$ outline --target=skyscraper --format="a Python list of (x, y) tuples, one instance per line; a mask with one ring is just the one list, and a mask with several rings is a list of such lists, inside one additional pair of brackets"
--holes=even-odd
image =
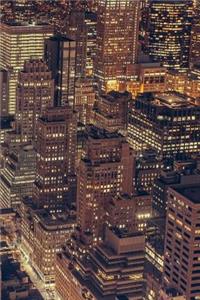
[(55, 86), (54, 101), (55, 105), (64, 105), (68, 104), (72, 107), (74, 106), (75, 88), (75, 81), (76, 73), (75, 75), (76, 67), (76, 42), (63, 35), (56, 35), (45, 41), (45, 59), (55, 81)]
[(8, 153), (4, 158), (4, 167), (1, 172), (0, 183), (1, 207), (8, 208), (13, 207), (11, 208), (16, 208), (21, 205), (22, 198), (25, 196), (33, 196), (33, 184), (35, 180), (36, 162), (36, 154), (34, 149), (32, 145), (23, 145), (18, 147), (13, 148), (11, 147), (7, 149)]
[(66, 28), (66, 35), (70, 38), (76, 41), (76, 72), (75, 72), (77, 77), (79, 78), (85, 75), (86, 59), (87, 30), (85, 20), (85, 16), (84, 12), (79, 9), (75, 8), (74, 8), (69, 12), (68, 17), (68, 22)]
[(25, 62), (23, 70), (19, 74), (18, 78), (17, 93), (16, 122), (16, 131), (20, 134), (21, 138), (21, 142), (31, 142), (37, 138), (37, 120), (42, 114), (47, 107), (53, 106), (54, 88), (54, 81), (52, 78), (51, 72), (48, 69), (47, 65), (41, 60), (30, 60)]
[(111, 197), (121, 193), (131, 194), (133, 191), (133, 171), (134, 167), (133, 160), (133, 155), (124, 137), (117, 133), (110, 133), (107, 131), (93, 126), (89, 126), (84, 149), (84, 155), (80, 162), (78, 174), (77, 193), (77, 204), (78, 224), (82, 233), (90, 234), (93, 243), (96, 243), (102, 239), (105, 219), (105, 210), (107, 203)]
[(77, 124), (76, 119), (76, 115), (70, 107), (66, 107), (51, 108), (47, 109), (43, 116), (38, 119), (37, 148), (36, 174), (35, 191), (34, 199), (38, 207), (42, 207), (50, 210), (51, 211), (61, 211), (66, 208), (68, 203), (73, 201), (71, 193), (76, 187), (75, 167), (76, 147), (76, 128)]
[(97, 47), (95, 67), (95, 75), (99, 83), (100, 88), (105, 91), (107, 91), (110, 85), (114, 86), (113, 90), (119, 90), (120, 81), (124, 81), (126, 78), (127, 70), (130, 64), (134, 64), (137, 59), (138, 36), (140, 9), (140, 0), (100, 0), (98, 4), (97, 17)]
[(3, 117), (8, 116), (8, 89), (9, 75), (7, 70), (1, 69), (0, 72), (0, 116)]
[(128, 125), (128, 140), (130, 144), (136, 151), (141, 152), (145, 149), (150, 148), (155, 149), (158, 155), (165, 159), (168, 157), (174, 157), (181, 154), (189, 155), (198, 153), (199, 143), (200, 143), (199, 136), (199, 115), (200, 111), (198, 106), (193, 103), (194, 99), (182, 94), (170, 92), (156, 94), (144, 93), (137, 97), (130, 110)]
[(142, 300), (144, 295), (144, 271), (145, 249), (145, 236), (138, 232), (129, 234), (117, 229), (109, 229), (107, 227), (104, 240), (101, 244), (96, 246), (81, 258), (72, 260), (67, 251), (58, 254), (56, 258), (56, 291), (58, 292), (59, 298), (63, 300), (70, 299), (85, 300), (83, 299), (99, 300), (108, 299), (112, 300), (117, 299), (127, 299)]
[(200, 236), (200, 226), (199, 222), (200, 216), (200, 200), (199, 196), (200, 190), (199, 184), (194, 185), (178, 185), (169, 189), (168, 196), (167, 217), (166, 226), (165, 249), (165, 255), (164, 274), (163, 279), (166, 286), (172, 286), (176, 288), (185, 295), (188, 300), (198, 299), (200, 292), (200, 279), (199, 275), (200, 271), (200, 248), (199, 244)]
[(164, 66), (171, 69), (175, 69), (184, 71), (188, 68), (189, 64), (190, 39), (191, 33), (192, 20), (193, 10), (193, 4), (191, 0), (150, 0), (149, 17), (149, 52), (154, 61), (162, 62)]
[(24, 61), (32, 57), (41, 59), (43, 57), (44, 49), (44, 40), (53, 34), (53, 28), (48, 25), (26, 24), (14, 23), (8, 24), (0, 23), (0, 29), (1, 33), (0, 40), (1, 49), (0, 54), (0, 67), (4, 69), (9, 71), (9, 84), (8, 107), (8, 111), (10, 114), (14, 114), (16, 109), (16, 90), (18, 74), (18, 71), (22, 70), (24, 65)]
[(194, 11), (194, 15), (192, 27), (191, 40), (190, 57), (190, 63), (200, 63), (200, 17), (199, 19), (200, 11), (200, 2), (198, 1)]

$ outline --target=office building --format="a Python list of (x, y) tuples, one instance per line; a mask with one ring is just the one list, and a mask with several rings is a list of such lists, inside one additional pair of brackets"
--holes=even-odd
[(53, 28), (48, 25), (29, 24), (11, 23), (7, 24), (1, 23), (0, 28), (1, 34), (1, 38), (0, 42), (1, 46), (0, 57), (0, 67), (8, 71), (9, 71), (8, 104), (8, 110), (9, 114), (15, 114), (16, 108), (16, 90), (17, 84), (18, 72), (23, 69), (25, 60), (32, 58), (37, 58), (41, 59), (43, 57), (44, 49), (44, 40), (49, 37), (53, 34)]
[(86, 64), (87, 46), (87, 30), (85, 20), (85, 16), (84, 11), (79, 9), (75, 6), (68, 13), (66, 28), (66, 35), (73, 40), (76, 41), (76, 68), (75, 73), (77, 78), (84, 77), (85, 75)]
[(94, 75), (94, 65), (96, 53), (96, 44), (97, 34), (96, 30), (97, 24), (97, 15), (95, 12), (87, 11), (85, 13), (85, 21), (87, 33), (86, 52), (86, 67), (85, 72), (86, 76), (93, 77)]
[(195, 99), (195, 103), (198, 105), (200, 98), (200, 65), (194, 65), (188, 72), (187, 77), (185, 83), (185, 94), (189, 96), (194, 98)]
[(151, 57), (154, 61), (162, 62), (163, 66), (164, 66), (170, 69), (174, 69), (184, 71), (189, 67), (189, 63), (190, 41), (192, 22), (193, 12), (193, 5), (192, 1), (188, 0), (150, 0), (149, 15), (149, 53)]
[(95, 244), (102, 239), (104, 229), (105, 209), (110, 198), (120, 193), (126, 193), (131, 195), (133, 191), (134, 158), (129, 146), (124, 137), (117, 133), (111, 133), (103, 129), (100, 129), (94, 126), (90, 126), (87, 133), (86, 140), (83, 150), (84, 154), (79, 164), (77, 190), (77, 207), (78, 225), (83, 235), (86, 234), (91, 236), (92, 242)]
[(148, 92), (164, 92), (165, 90), (165, 84), (166, 68), (160, 65), (162, 64), (156, 62), (146, 61), (148, 62), (143, 62), (129, 66), (129, 78), (126, 83), (126, 90), (132, 94), (133, 98), (135, 98), (139, 93)]
[(199, 263), (200, 259), (199, 241), (200, 237), (200, 227), (199, 223), (200, 213), (200, 204), (199, 195), (200, 191), (199, 184), (183, 185), (179, 185), (169, 188), (168, 197), (166, 229), (165, 246), (165, 259), (163, 279), (164, 286), (174, 286), (179, 291), (185, 295), (188, 300), (198, 299), (200, 292), (200, 281), (199, 277), (200, 267)]
[(196, 165), (193, 160), (187, 160), (178, 162), (180, 161), (175, 162), (174, 171), (164, 170), (166, 171), (161, 171), (161, 173), (159, 177), (155, 180), (152, 191), (152, 204), (153, 212), (154, 216), (159, 217), (166, 217), (167, 202), (168, 196), (168, 191), (169, 187), (172, 187), (177, 184), (185, 184), (198, 183), (200, 180), (200, 175), (197, 169)]
[(45, 52), (44, 56), (47, 63), (49, 69), (52, 73), (53, 78), (55, 82), (54, 105), (64, 105), (69, 104), (72, 108), (74, 105), (75, 90), (76, 64), (76, 43), (74, 40), (70, 39), (66, 36), (62, 35), (56, 35), (45, 41)]
[(145, 236), (139, 233), (131, 234), (124, 234), (123, 231), (111, 229), (112, 230), (106, 229), (106, 233), (104, 241), (99, 245), (90, 250), (89, 254), (84, 256), (82, 259), (76, 259), (72, 261), (67, 252), (63, 252), (57, 255), (56, 262), (56, 290), (59, 296), (62, 300), (67, 299), (85, 299), (77, 296), (80, 290), (80, 287), (85, 287), (85, 292), (92, 295), (91, 299), (95, 299), (99, 300), (104, 299), (124, 299), (121, 295), (129, 297), (132, 299), (142, 300), (144, 295), (144, 274)]
[(6, 69), (1, 69), (0, 72), (0, 116), (3, 117), (7, 117), (8, 115), (8, 91), (9, 75), (8, 71), (4, 70)]
[(140, 231), (141, 232), (145, 232), (147, 226), (147, 222), (152, 216), (152, 199), (150, 195), (144, 192), (142, 193), (136, 193), (130, 196), (126, 194), (116, 196), (111, 199), (108, 203), (106, 207), (106, 224), (110, 227), (115, 227), (123, 230), (129, 233)]
[(194, 104), (194, 99), (184, 95), (172, 92), (167, 92), (165, 93), (156, 94), (148, 93), (144, 93), (137, 97), (130, 110), (128, 125), (128, 140), (132, 148), (139, 153), (148, 148), (154, 149), (161, 158), (174, 157), (183, 154), (190, 155), (198, 153), (199, 143), (199, 113), (200, 113), (198, 105)]
[(27, 196), (33, 196), (33, 186), (35, 178), (36, 166), (36, 155), (35, 151), (31, 145), (26, 145), (24, 146), (15, 147), (13, 148), (11, 147), (6, 150), (7, 154), (3, 157), (4, 161), (4, 165), (2, 171), (1, 169), (0, 185), (1, 203), (1, 207), (10, 208), (10, 207), (15, 208), (21, 204), (22, 197)]
[(81, 78), (76, 80), (75, 87), (75, 105), (74, 107), (77, 113), (77, 118), (79, 122), (85, 125), (90, 124), (91, 120), (92, 111), (96, 96), (95, 93), (93, 82), (90, 78), (86, 77), (87, 78)]
[(145, 191), (149, 193), (151, 193), (154, 182), (154, 180), (158, 177), (159, 177), (161, 171), (163, 167), (163, 162), (156, 155), (156, 154), (155, 150), (147, 149), (136, 158), (136, 187), (138, 191)]
[(186, 84), (187, 72), (181, 72), (178, 70), (168, 70), (168, 72), (166, 74), (166, 85), (165, 87), (166, 91), (175, 91), (184, 94), (185, 92)]
[(75, 197), (74, 193), (76, 189), (75, 163), (76, 153), (76, 134), (77, 126), (76, 115), (70, 106), (64, 107), (48, 108), (44, 114), (38, 120), (37, 143), (36, 147), (37, 151), (36, 172), (35, 192), (34, 199), (38, 207), (42, 207), (51, 211), (61, 212), (64, 208), (65, 210), (68, 203), (75, 201), (74, 197)]
[(119, 86), (124, 84), (127, 78), (127, 74), (129, 66), (137, 62), (138, 39), (140, 10), (140, 0), (103, 0), (98, 2), (97, 17), (97, 47), (96, 51), (95, 74), (99, 84), (100, 89), (106, 92), (109, 90), (125, 90), (123, 86)]
[(91, 122), (96, 126), (100, 128), (104, 128), (106, 130), (111, 132), (118, 131), (125, 131), (127, 126), (128, 107), (129, 103), (132, 98), (131, 94), (127, 92), (120, 93), (120, 92), (111, 91), (110, 93), (104, 94), (98, 96), (91, 114)]
[(40, 278), (46, 286), (54, 284), (55, 280), (55, 259), (56, 253), (60, 252), (64, 243), (70, 236), (74, 229), (75, 223), (75, 218), (65, 213), (55, 214), (50, 214), (47, 210), (41, 209), (36, 209), (35, 205), (31, 198), (25, 198), (22, 202), (20, 211), (21, 217), (21, 248), (24, 254), (27, 259), (31, 264), (36, 271)]
[(198, 103), (198, 99), (200, 99), (200, 69), (199, 65), (194, 65), (190, 67), (190, 68), (187, 72), (183, 73), (179, 71), (175, 70), (168, 71), (166, 75), (166, 91), (175, 91), (184, 94), (188, 95), (189, 97), (193, 97), (197, 102), (195, 103)]
[(191, 38), (190, 55), (190, 63), (192, 64), (196, 64), (200, 63), (200, 21), (199, 17), (200, 11), (200, 4), (198, 0), (196, 4), (196, 6), (194, 10), (194, 14), (192, 26)]
[(53, 106), (54, 88), (54, 82), (51, 73), (48, 69), (45, 63), (41, 60), (29, 60), (25, 62), (23, 70), (19, 72), (17, 87), (17, 94), (16, 117), (16, 132), (20, 134), (21, 142), (31, 142), (37, 139), (37, 120), (42, 114), (47, 107)]

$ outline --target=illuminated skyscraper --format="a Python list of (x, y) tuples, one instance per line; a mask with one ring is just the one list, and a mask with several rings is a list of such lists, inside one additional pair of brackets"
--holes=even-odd
[(63, 35), (56, 35), (45, 41), (45, 59), (55, 81), (55, 86), (54, 101), (55, 105), (64, 105), (68, 104), (72, 107), (74, 106), (75, 88), (75, 81), (76, 73), (75, 75), (76, 67), (76, 42)]
[(183, 71), (189, 66), (189, 61), (190, 41), (192, 21), (193, 9), (191, 0), (150, 0), (149, 23), (149, 52), (151, 57), (156, 61), (162, 62), (165, 67), (173, 69), (179, 69)]
[(111, 84), (114, 90), (119, 90), (120, 81), (124, 81), (126, 79), (127, 69), (129, 65), (135, 63), (137, 59), (138, 35), (139, 27), (140, 5), (140, 0), (100, 0), (98, 5), (97, 16), (97, 47), (95, 69), (95, 75), (99, 83), (100, 88), (106, 92), (108, 88)]
[(87, 31), (84, 12), (77, 9), (72, 9), (69, 13), (68, 18), (68, 22), (66, 30), (66, 35), (70, 38), (76, 41), (76, 69), (75, 74), (76, 72), (76, 77), (81, 78), (79, 77), (84, 76), (85, 72), (86, 62), (86, 49), (87, 35)]
[(24, 25), (16, 23), (8, 24), (1, 23), (0, 26), (1, 35), (0, 36), (0, 67), (4, 69), (9, 71), (9, 84), (8, 107), (8, 111), (10, 114), (14, 114), (16, 109), (16, 90), (18, 74), (18, 71), (22, 70), (25, 61), (31, 58), (37, 58), (41, 59), (43, 57), (44, 49), (44, 40), (52, 35), (53, 31), (52, 27), (48, 25), (44, 25), (30, 24)]
[(51, 211), (62, 211), (73, 198), (69, 199), (69, 195), (76, 186), (75, 167), (76, 145), (76, 115), (70, 107), (64, 107), (49, 108), (38, 121), (37, 146), (36, 176), (35, 189), (35, 195), (34, 199), (38, 207), (42, 207), (50, 210)]
[(130, 112), (128, 124), (128, 140), (130, 144), (136, 151), (140, 152), (148, 148), (156, 149), (157, 154), (163, 158), (172, 157), (182, 154), (191, 155), (199, 152), (198, 149), (200, 145), (200, 141), (199, 137), (200, 133), (199, 120), (200, 120), (199, 116), (200, 110), (198, 106), (193, 103), (194, 99), (184, 95), (172, 92), (160, 93), (156, 94), (148, 93), (144, 93), (137, 97), (135, 103), (133, 103)]
[(192, 27), (191, 40), (190, 57), (190, 62), (193, 63), (200, 63), (200, 16), (200, 1), (198, 1), (194, 11), (193, 25)]
[(198, 184), (186, 185), (179, 185), (169, 188), (168, 195), (167, 215), (166, 226), (165, 249), (164, 270), (163, 279), (166, 286), (172, 286), (176, 288), (185, 295), (187, 300), (199, 299), (200, 291), (200, 279), (199, 275), (200, 271), (200, 248), (199, 244), (200, 236), (200, 226), (199, 222), (200, 216), (200, 200), (199, 196), (200, 192), (199, 182)]
[(0, 71), (0, 116), (3, 117), (8, 116), (8, 81), (9, 75), (7, 71), (2, 69)]
[(4, 158), (4, 167), (1, 172), (0, 183), (1, 207), (11, 208), (9, 207), (15, 208), (20, 205), (23, 197), (26, 196), (33, 196), (33, 184), (35, 179), (36, 163), (36, 154), (33, 146), (29, 145), (23, 145), (18, 147), (13, 148), (11, 147), (7, 149), (8, 153)]
[(77, 190), (78, 224), (82, 233), (90, 234), (93, 243), (99, 242), (102, 238), (104, 228), (103, 224), (105, 220), (105, 210), (107, 203), (112, 197), (121, 193), (131, 194), (133, 191), (133, 178), (134, 160), (133, 153), (130, 148), (124, 137), (117, 133), (110, 133), (104, 129), (100, 129), (93, 126), (89, 126), (84, 149), (84, 157), (81, 159), (79, 167)]
[(19, 72), (17, 91), (16, 123), (16, 131), (20, 134), (21, 138), (21, 142), (31, 142), (36, 139), (37, 131), (37, 120), (42, 114), (47, 107), (53, 106), (54, 88), (54, 82), (51, 73), (48, 69), (47, 65), (41, 60), (30, 60), (25, 62), (23, 70)]

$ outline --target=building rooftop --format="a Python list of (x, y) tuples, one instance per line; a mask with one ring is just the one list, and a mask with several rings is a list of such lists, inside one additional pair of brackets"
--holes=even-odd
[(195, 103), (195, 99), (184, 94), (179, 93), (174, 91), (169, 91), (171, 92), (158, 93), (146, 92), (141, 94), (137, 97), (136, 102), (139, 101), (146, 104), (151, 104), (155, 106), (156, 107), (161, 108), (163, 109), (168, 108), (171, 110), (176, 110), (186, 108), (193, 108), (197, 107), (198, 110), (199, 108)]
[(116, 100), (121, 100), (119, 101), (123, 102), (128, 99), (131, 99), (132, 98), (130, 93), (126, 91), (124, 92), (111, 91), (106, 94), (101, 96), (104, 100), (105, 99), (110, 102), (115, 103), (116, 103)]
[(200, 184), (196, 184), (194, 185), (184, 185), (177, 187), (174, 188), (177, 192), (187, 198), (195, 204), (200, 204)]
[(122, 135), (116, 132), (110, 132), (104, 129), (100, 128), (97, 127), (93, 125), (89, 125), (88, 127), (87, 125), (87, 133), (88, 137), (92, 137), (91, 138), (99, 140), (100, 139), (113, 139), (111, 138), (115, 139), (120, 137), (124, 137)]
[(157, 105), (166, 106), (167, 106), (171, 108), (179, 108), (187, 106), (191, 106), (192, 98), (185, 95), (174, 92), (167, 92), (169, 93), (165, 93), (155, 94), (154, 96), (154, 100), (155, 100)]
[(54, 41), (67, 41), (68, 42), (73, 41), (75, 40), (71, 39), (65, 35), (58, 34), (56, 35), (55, 35), (49, 38), (49, 40)]

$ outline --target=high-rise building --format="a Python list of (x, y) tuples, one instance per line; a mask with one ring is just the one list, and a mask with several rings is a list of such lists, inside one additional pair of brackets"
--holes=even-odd
[(144, 192), (140, 192), (130, 196), (126, 194), (116, 196), (111, 199), (108, 203), (106, 207), (106, 222), (109, 227), (115, 227), (123, 230), (127, 232), (127, 233), (131, 233), (139, 231), (141, 232), (145, 232), (147, 226), (147, 222), (152, 216), (152, 202), (151, 195)]
[(74, 202), (73, 195), (74, 191), (76, 188), (75, 163), (76, 153), (76, 134), (77, 126), (76, 115), (71, 107), (64, 107), (51, 108), (47, 109), (45, 113), (38, 120), (37, 147), (36, 145), (37, 152), (36, 171), (35, 194), (34, 199), (38, 207), (42, 207), (50, 210), (51, 211), (62, 211), (70, 202)]
[(35, 205), (31, 198), (25, 197), (22, 202), (20, 207), (21, 221), (21, 248), (23, 252), (45, 285), (50, 285), (54, 284), (55, 280), (55, 259), (56, 253), (60, 252), (64, 243), (70, 236), (74, 229), (75, 223), (75, 217), (65, 213), (53, 214), (49, 213), (48, 210), (40, 209), (36, 209)]
[(191, 33), (192, 22), (193, 12), (193, 4), (191, 0), (150, 0), (149, 15), (149, 52), (151, 57), (156, 61), (162, 62), (163, 65), (168, 68), (173, 69), (184, 71), (188, 68), (189, 64), (190, 39)]
[(170, 157), (174, 157), (183, 154), (189, 155), (197, 153), (200, 144), (199, 135), (200, 134), (199, 117), (200, 110), (199, 106), (193, 103), (194, 99), (184, 95), (172, 92), (168, 92), (157, 94), (145, 93), (137, 97), (130, 110), (128, 125), (128, 140), (133, 149), (141, 153), (145, 149), (150, 148), (156, 150), (157, 154), (163, 158)]
[(45, 60), (47, 63), (49, 69), (52, 73), (53, 78), (55, 82), (55, 86), (54, 101), (55, 105), (63, 105), (70, 104), (73, 108), (74, 104), (75, 91), (76, 63), (76, 42), (63, 35), (56, 35), (45, 41)]
[(188, 300), (198, 299), (200, 292), (200, 280), (199, 276), (200, 270), (200, 248), (199, 244), (200, 236), (200, 226), (199, 222), (200, 216), (200, 200), (199, 196), (200, 192), (199, 182), (198, 184), (184, 185), (179, 185), (169, 188), (168, 197), (165, 244), (165, 253), (163, 281), (165, 286), (172, 286), (184, 294)]
[(75, 103), (74, 108), (77, 112), (79, 122), (85, 125), (90, 124), (92, 111), (95, 100), (96, 95), (95, 92), (93, 82), (91, 79), (86, 77), (87, 78), (81, 78), (76, 80), (75, 87)]
[(163, 163), (156, 155), (156, 151), (151, 149), (147, 149), (147, 150), (143, 152), (140, 156), (136, 158), (136, 187), (138, 191), (145, 191), (149, 193), (151, 193), (154, 182), (154, 181), (160, 174), (161, 170), (163, 167)]
[(132, 98), (130, 93), (126, 92), (123, 93), (112, 91), (108, 93), (107, 94), (99, 95), (95, 103), (91, 116), (91, 122), (96, 126), (100, 128), (103, 128), (108, 131), (112, 132), (121, 130), (122, 131), (126, 130), (127, 125), (128, 107), (129, 102)]
[[(133, 299), (142, 300), (144, 295), (144, 272), (145, 250), (145, 236), (140, 233), (135, 233), (129, 234), (125, 233), (121, 230), (106, 228), (105, 240), (99, 245), (90, 250), (88, 254), (83, 256), (83, 258), (72, 260), (67, 251), (57, 255), (56, 260), (56, 277), (55, 284), (57, 293), (62, 300), (69, 299), (76, 299), (83, 300), (85, 295), (90, 295), (90, 299), (94, 300), (111, 299)], [(81, 291), (85, 292), (80, 294)]]
[(97, 35), (96, 31), (97, 23), (97, 14), (93, 12), (89, 11), (87, 12), (86, 10), (85, 15), (85, 21), (87, 33), (86, 53), (86, 68), (85, 72), (86, 76), (94, 76), (94, 65), (96, 53), (96, 43)]
[(110, 85), (114, 86), (113, 90), (119, 90), (121, 82), (123, 83), (126, 79), (129, 66), (135, 63), (137, 59), (139, 23), (140, 11), (140, 0), (100, 0), (98, 4), (97, 17), (97, 43), (95, 69), (95, 75), (99, 83), (99, 86), (105, 93)]
[(196, 0), (197, 4), (194, 10), (194, 16), (193, 20), (191, 38), (190, 55), (190, 63), (194, 64), (195, 63), (200, 63), (200, 17), (199, 19), (200, 11), (200, 2)]
[(37, 139), (37, 120), (42, 114), (47, 107), (53, 106), (54, 88), (54, 82), (51, 73), (48, 69), (47, 65), (41, 60), (30, 60), (25, 62), (23, 70), (19, 72), (17, 90), (16, 118), (16, 131), (20, 134), (22, 142), (30, 142)]
[(66, 35), (73, 40), (76, 41), (76, 69), (75, 73), (77, 78), (84, 77), (85, 75), (86, 62), (86, 58), (87, 50), (86, 51), (87, 45), (87, 30), (85, 20), (85, 16), (84, 11), (81, 10), (76, 8), (76, 7), (69, 11), (68, 16), (68, 22), (66, 28)]
[(0, 72), (0, 114), (1, 118), (4, 117), (8, 116), (8, 91), (9, 75), (8, 71), (1, 69)]
[(198, 65), (192, 65), (188, 71), (188, 72), (183, 73), (179, 71), (175, 70), (172, 70), (166, 73), (166, 91), (175, 91), (189, 96), (194, 98), (196, 100), (197, 104), (200, 98), (200, 66)]
[(23, 197), (26, 196), (33, 196), (33, 187), (35, 179), (36, 165), (36, 153), (32, 145), (24, 145), (26, 146), (21, 146), (13, 148), (8, 148), (8, 152), (4, 158), (4, 166), (1, 172), (0, 181), (1, 206), (1, 207), (10, 208), (10, 207), (15, 208), (20, 205)]
[(83, 151), (84, 154), (79, 165), (77, 191), (77, 204), (78, 224), (83, 234), (90, 234), (93, 243), (96, 243), (102, 239), (104, 226), (103, 224), (105, 219), (105, 209), (109, 200), (114, 196), (120, 193), (126, 193), (131, 195), (133, 191), (133, 178), (134, 158), (129, 146), (124, 137), (117, 133), (110, 133), (107, 131), (93, 126), (89, 126), (86, 140)]
[(24, 64), (25, 60), (32, 58), (37, 58), (41, 59), (43, 57), (44, 49), (44, 40), (49, 37), (53, 34), (53, 28), (48, 25), (28, 24), (26, 25), (18, 23), (13, 23), (7, 24), (1, 23), (0, 25), (1, 37), (0, 44), (1, 49), (0, 54), (0, 67), (8, 71), (9, 71), (8, 111), (10, 114), (14, 114), (16, 109), (16, 88), (17, 84), (18, 72), (23, 69)]

